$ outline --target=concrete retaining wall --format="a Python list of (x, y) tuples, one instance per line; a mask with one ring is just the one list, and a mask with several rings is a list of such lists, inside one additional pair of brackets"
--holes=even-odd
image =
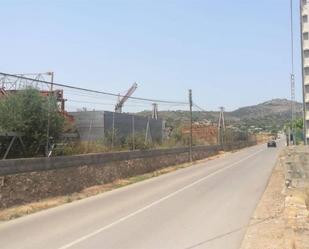
[[(37, 201), (44, 198), (68, 194), (79, 191), (87, 187), (111, 182), (115, 180), (146, 173), (168, 166), (184, 163), (189, 161), (189, 148), (174, 148), (170, 149), (163, 149), (144, 151), (121, 152), (83, 155), (61, 157), (47, 158), (15, 159), (0, 161), (0, 209), (9, 207), (15, 205)], [(193, 148), (193, 159), (196, 160), (205, 158), (218, 153), (222, 148), (219, 146), (198, 146)], [(227, 145), (224, 149), (229, 150), (241, 148), (252, 145), (254, 143), (239, 143)]]

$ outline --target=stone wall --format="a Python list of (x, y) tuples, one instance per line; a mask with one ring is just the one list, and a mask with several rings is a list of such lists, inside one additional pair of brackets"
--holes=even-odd
[[(14, 159), (0, 161), (0, 209), (16, 205), (28, 203), (49, 197), (64, 195), (79, 191), (87, 187), (111, 182), (115, 180), (146, 173), (168, 166), (184, 163), (189, 161), (189, 148), (175, 148), (171, 149), (164, 149), (144, 151), (119, 152), (113, 153), (92, 154), (72, 156), (48, 158)], [(193, 160), (199, 160), (216, 154), (223, 149), (218, 146), (198, 146), (193, 148)], [(254, 144), (238, 143), (237, 144), (229, 145), (224, 148), (226, 150), (237, 149)]]

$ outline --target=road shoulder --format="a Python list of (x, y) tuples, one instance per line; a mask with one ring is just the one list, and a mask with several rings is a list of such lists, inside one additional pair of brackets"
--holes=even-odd
[(269, 248), (270, 244), (272, 249), (280, 249), (284, 248), (284, 196), (283, 192), (284, 186), (284, 175), (282, 166), (279, 159), (278, 160), (269, 181), (265, 191), (251, 219), (246, 233), (242, 244), (241, 249), (254, 249)]
[(304, 149), (300, 147), (285, 148), (280, 154), (265, 191), (251, 219), (242, 243), (241, 249), (259, 249), (263, 248), (280, 249), (304, 249), (309, 248), (309, 229), (308, 194), (306, 188), (302, 187), (298, 187), (300, 181), (297, 177), (301, 178), (303, 182), (309, 183), (308, 179), (305, 174), (300, 174), (302, 168), (306, 168), (306, 162), (305, 158), (309, 159), (309, 149), (304, 157)]

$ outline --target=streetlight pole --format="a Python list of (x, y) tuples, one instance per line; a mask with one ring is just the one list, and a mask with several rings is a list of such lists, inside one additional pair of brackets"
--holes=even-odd
[(193, 90), (189, 89), (189, 97), (190, 113), (190, 141), (189, 156), (190, 162), (194, 161), (193, 160), (192, 151), (192, 124), (193, 120), (192, 115), (192, 108), (193, 104), (192, 97), (192, 91)]
[(294, 38), (293, 15), (293, 0), (290, 0), (290, 25), (291, 45), (291, 72), (290, 76), (291, 92), (291, 132), (293, 145), (297, 144), (296, 143), (295, 138), (294, 120), (295, 122), (295, 83), (294, 64)]

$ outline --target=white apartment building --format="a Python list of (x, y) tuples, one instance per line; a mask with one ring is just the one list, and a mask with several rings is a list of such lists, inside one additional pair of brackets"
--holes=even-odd
[(305, 122), (305, 135), (307, 140), (307, 144), (309, 144), (309, 1), (307, 0), (301, 0), (302, 2), (301, 11), (302, 33), (302, 60), (303, 70), (303, 82), (304, 96), (305, 108), (304, 112)]

